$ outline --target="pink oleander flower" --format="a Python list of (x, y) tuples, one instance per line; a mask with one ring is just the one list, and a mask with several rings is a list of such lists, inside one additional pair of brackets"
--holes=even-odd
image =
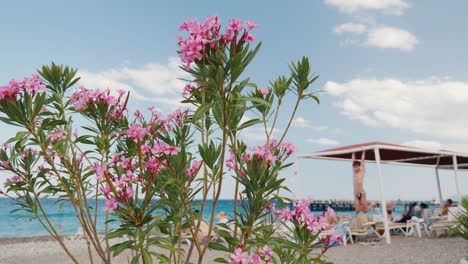
[(247, 154), (243, 156), (240, 158), (242, 161), (250, 161), (252, 158), (253, 157), (249, 154)]
[(311, 222), (316, 221), (317, 217), (317, 215), (309, 211), (307, 211), (303, 213), (303, 220), (306, 222)]
[(113, 182), (114, 187), (117, 188), (121, 188), (123, 183), (123, 181), (119, 179), (115, 179)]
[[(255, 36), (252, 34), (246, 34), (246, 37), (243, 39), (247, 42), (254, 42), (255, 40)], [(268, 92), (269, 94), (269, 91)]]
[(310, 222), (306, 222), (307, 229), (308, 229), (313, 232), (315, 233), (323, 231), (322, 230), (322, 228), (320, 224), (316, 221), (308, 221)]
[(147, 168), (150, 173), (155, 174), (153, 173), (158, 173), (163, 167), (163, 165), (159, 159), (155, 158), (150, 158), (145, 164), (145, 168)]
[(228, 150), (230, 151), (230, 156), (226, 161), (226, 167), (227, 167), (232, 170), (236, 169), (235, 164), (235, 155), (233, 151), (232, 150)]
[(134, 113), (134, 116), (139, 119), (142, 120), (143, 120), (143, 116), (141, 112), (138, 110), (137, 109)]
[(35, 94), (40, 91), (44, 91), (46, 89), (46, 85), (43, 84), (38, 74), (33, 74), (31, 78), (26, 77), (21, 81), (13, 79), (9, 82), (9, 84), (4, 86), (0, 86), (0, 100), (14, 100), (18, 94), (22, 92), (31, 96)]
[(52, 134), (48, 134), (46, 137), (46, 139), (50, 139), (50, 142), (56, 142), (61, 140), (65, 138), (64, 131), (63, 129), (59, 129)]
[(121, 161), (116, 164), (119, 166), (123, 169), (127, 170), (131, 170), (133, 167), (132, 163), (132, 159), (130, 158), (126, 158), (123, 156), (120, 157)]
[(131, 184), (128, 184), (125, 189), (125, 198), (129, 199), (133, 199), (135, 193), (133, 189)]
[(170, 121), (172, 121), (177, 124), (178, 127), (182, 127), (184, 122), (187, 118), (188, 114), (188, 110), (184, 110), (178, 109), (177, 110), (167, 116), (166, 121), (165, 119), (166, 125), (169, 124)]
[(76, 128), (73, 134), (73, 135), (76, 139), (79, 135), (78, 132), (78, 128), (77, 130)]
[(116, 153), (112, 155), (111, 163), (118, 163), (120, 158), (124, 153), (125, 152), (118, 152), (120, 153)]
[(234, 32), (238, 32), (242, 30), (243, 28), (242, 21), (240, 19), (232, 18), (228, 20), (228, 22), (230, 26), (234, 31)]
[(109, 195), (112, 191), (112, 190), (109, 184), (106, 183), (106, 185), (103, 189), (101, 186), (100, 190), (105, 196)]
[(107, 213), (112, 213), (113, 211), (114, 210), (118, 208), (118, 205), (115, 199), (115, 197), (111, 196), (108, 200), (107, 198), (105, 202), (106, 206), (102, 208), (104, 209), (102, 210), (109, 212)]
[(266, 245), (259, 251), (264, 255), (264, 259), (267, 261), (269, 261), (273, 255), (273, 252), (270, 250), (268, 245)]
[[(181, 60), (185, 65), (186, 69), (190, 69), (190, 64), (202, 60), (205, 50), (214, 50), (221, 45), (224, 46), (232, 42), (237, 42), (238, 36), (241, 44), (247, 41), (254, 41), (255, 37), (247, 32), (258, 26), (254, 23), (247, 21), (245, 22), (246, 26), (245, 30), (241, 20), (235, 18), (229, 19), (229, 25), (226, 29), (224, 34), (220, 33), (220, 19), (216, 16), (214, 17), (207, 17), (206, 21), (202, 22), (192, 19), (183, 22), (179, 28), (179, 31), (187, 31), (190, 35), (186, 38), (179, 36), (176, 37), (178, 43), (180, 52), (179, 56)], [(244, 29), (244, 35), (239, 33)], [(187, 87), (186, 94), (191, 88)]]
[(310, 204), (311, 203), (304, 199), (300, 199), (302, 200), (297, 201), (293, 204), (295, 208), (294, 211), (295, 215), (302, 215), (304, 211), (305, 212), (310, 210), (309, 209), (308, 207)]
[(233, 254), (230, 255), (231, 259), (232, 260), (228, 263), (231, 264), (247, 264), (250, 262), (250, 258), (248, 253), (243, 251), (241, 248), (236, 248)]
[(154, 144), (153, 151), (156, 153), (168, 155), (174, 155), (181, 151), (181, 148), (177, 147), (171, 146), (163, 142), (158, 142)]
[(198, 171), (199, 170), (202, 163), (200, 162), (202, 161), (193, 161), (192, 163), (192, 167), (186, 169), (185, 174), (189, 179), (192, 179)]
[(256, 254), (254, 254), (251, 259), (251, 262), (249, 263), (256, 264), (264, 264), (267, 263), (263, 260), (262, 259), (260, 255)]
[(195, 90), (197, 87), (191, 84), (187, 84), (184, 88), (183, 95), (186, 96), (191, 94), (193, 90)]
[(43, 84), (41, 79), (40, 79), (39, 75), (33, 73), (32, 78), (24, 78), (23, 82), (23, 86), (27, 93), (31, 95), (32, 95), (42, 90), (43, 92), (46, 88), (46, 85)]
[(274, 211), (275, 215), (277, 215), (280, 219), (285, 221), (290, 220), (288, 221), (292, 220), (292, 216), (293, 216), (292, 212), (287, 208), (282, 208), (282, 209)]
[(333, 208), (329, 207), (327, 209), (326, 215), (329, 216), (334, 216), (335, 214), (335, 212)]
[(96, 172), (96, 178), (97, 180), (101, 180), (104, 179), (105, 175), (105, 173), (107, 170), (107, 163), (103, 163), (99, 165), (98, 163), (95, 163), (90, 169), (91, 172)]
[(10, 178), (7, 178), (4, 184), (11, 182), (21, 182), (22, 180), (20, 176), (18, 175), (16, 175)]
[(126, 172), (126, 176), (124, 177), (122, 177), (122, 181), (129, 182), (131, 182), (135, 180), (136, 178), (134, 174), (133, 175), (132, 171), (128, 170)]
[(297, 150), (295, 146), (290, 142), (284, 142), (283, 141), (282, 146), (285, 150), (287, 155), (290, 155), (296, 152)]
[(121, 118), (125, 109), (126, 105), (125, 106), (126, 99), (122, 99), (125, 92), (123, 91), (118, 91), (119, 96), (117, 97), (111, 95), (111, 90), (107, 89), (103, 91), (99, 90), (89, 90), (82, 86), (77, 90), (73, 93), (70, 98), (72, 103), (76, 110), (82, 110), (84, 111), (95, 105), (105, 104), (105, 105), (109, 106), (108, 112), (106, 114), (107, 116), (112, 118), (117, 119)]
[(150, 142), (145, 142), (145, 143), (141, 145), (141, 151), (143, 155), (151, 155), (152, 153), (152, 148), (149, 143)]
[(248, 28), (249, 31), (253, 29), (258, 27), (258, 24), (254, 23), (250, 21), (246, 20), (245, 23)]
[(144, 128), (139, 124), (131, 124), (126, 131), (127, 134), (129, 138), (136, 142), (140, 141), (146, 136), (150, 136), (149, 128), (148, 127)]
[(277, 206), (273, 203), (270, 203), (267, 207), (268, 210), (275, 210), (275, 206)]
[(263, 89), (259, 89), (260, 94), (263, 96), (268, 95), (270, 93), (270, 89), (266, 88), (261, 88)]

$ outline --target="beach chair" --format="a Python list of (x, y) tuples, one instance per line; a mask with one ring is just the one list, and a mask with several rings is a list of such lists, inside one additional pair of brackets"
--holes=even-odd
[[(395, 231), (395, 230), (400, 232), (407, 237), (415, 232), (418, 236), (419, 237), (421, 237), (420, 229), (421, 229), (420, 225), (420, 221), (415, 217), (417, 219), (413, 219), (409, 220), (405, 223), (396, 223), (390, 222), (389, 225), (389, 230), (390, 232)], [(373, 219), (376, 223), (376, 229), (379, 230), (383, 230), (385, 229), (384, 224), (383, 217), (379, 215), (378, 216), (374, 215)], [(378, 231), (377, 233), (379, 237), (383, 237), (384, 233), (380, 234)]]
[(375, 228), (375, 222), (372, 221), (368, 216), (362, 215), (361, 216), (357, 216), (353, 217), (349, 223), (346, 226), (347, 233), (344, 240), (343, 241), (348, 240), (352, 243), (354, 243), (353, 235), (355, 237), (369, 237), (374, 235), (375, 234), (379, 240), (381, 238), (377, 232)]
[(449, 229), (457, 225), (458, 224), (458, 220), (456, 219), (456, 215), (463, 213), (465, 209), (460, 206), (456, 206), (458, 207), (452, 207), (448, 208), (448, 216), (447, 220), (444, 220), (438, 221), (434, 223), (430, 226), (430, 232), (431, 234), (435, 234), (435, 236), (438, 236), (439, 232), (448, 232)]
[(78, 231), (73, 235), (68, 238), (71, 240), (78, 240), (85, 239), (85, 235), (84, 231), (82, 227), (80, 227), (76, 230)]

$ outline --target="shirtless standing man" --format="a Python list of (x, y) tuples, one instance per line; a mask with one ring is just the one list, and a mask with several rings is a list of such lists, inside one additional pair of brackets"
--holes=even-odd
[(366, 171), (365, 168), (365, 152), (364, 150), (361, 156), (361, 161), (357, 161), (355, 157), (355, 153), (352, 154), (353, 177), (354, 195), (354, 203), (356, 215), (360, 212), (366, 213), (374, 207), (376, 203), (371, 203), (368, 207), (367, 202), (367, 198), (366, 193), (364, 189), (364, 176)]

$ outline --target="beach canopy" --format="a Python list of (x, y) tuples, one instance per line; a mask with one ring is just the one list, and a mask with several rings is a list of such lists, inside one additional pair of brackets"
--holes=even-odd
[[(381, 164), (405, 165), (431, 167), (435, 168), (435, 172), (437, 181), (439, 196), (439, 200), (443, 201), (438, 170), (441, 169), (449, 169), (454, 171), (456, 189), (458, 200), (461, 201), (461, 195), (457, 170), (468, 170), (468, 154), (453, 151), (443, 150), (433, 150), (394, 144), (381, 142), (372, 142), (329, 149), (302, 155), (296, 155), (296, 161), (298, 177), (300, 177), (299, 159), (321, 159), (343, 161), (348, 161), (352, 160), (352, 154), (356, 153), (356, 159), (360, 160), (362, 151), (366, 151), (366, 162), (375, 162), (377, 167), (380, 191), (380, 195), (382, 208), (386, 208), (386, 202), (384, 198), (384, 189), (381, 168)], [(385, 229), (386, 243), (391, 243), (386, 209), (382, 210)]]
[[(347, 161), (351, 160), (352, 153), (356, 153), (356, 158), (360, 160), (360, 154), (362, 151), (366, 151), (366, 161), (371, 162), (375, 162), (376, 157), (373, 149), (378, 148), (380, 152), (380, 157), (381, 163), (400, 165), (413, 165), (433, 167), (437, 167), (440, 169), (453, 169), (455, 161), (459, 169), (468, 170), (468, 154), (445, 150), (431, 150), (381, 142), (372, 142), (370, 143), (365, 143), (329, 149), (303, 155), (298, 155), (297, 158), (327, 159), (330, 160), (342, 160)], [(454, 155), (456, 157), (456, 161), (453, 159)]]

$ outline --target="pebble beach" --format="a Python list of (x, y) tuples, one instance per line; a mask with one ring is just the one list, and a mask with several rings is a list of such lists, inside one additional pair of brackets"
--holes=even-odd
[[(431, 264), (458, 264), (461, 258), (468, 255), (468, 242), (458, 237), (442, 238), (423, 237), (423, 238), (392, 236), (392, 245), (387, 245), (383, 240), (375, 243), (356, 243), (345, 246), (338, 246), (330, 248), (326, 255), (330, 262), (337, 264), (416, 264), (420, 263)], [(43, 237), (17, 238), (6, 238), (0, 239), (0, 264), (40, 264), (44, 263), (51, 264), (58, 264), (71, 263), (56, 242), (49, 237)], [(76, 256), (80, 263), (90, 263), (87, 253), (86, 243), (82, 240), (71, 240), (71, 237), (66, 237), (66, 243), (72, 253)], [(224, 255), (218, 251), (208, 251), (205, 263), (214, 263), (211, 260)], [(129, 254), (123, 253), (114, 259), (113, 263), (120, 264), (129, 263)], [(93, 263), (100, 263), (96, 255)], [(191, 259), (195, 261), (195, 256)]]

